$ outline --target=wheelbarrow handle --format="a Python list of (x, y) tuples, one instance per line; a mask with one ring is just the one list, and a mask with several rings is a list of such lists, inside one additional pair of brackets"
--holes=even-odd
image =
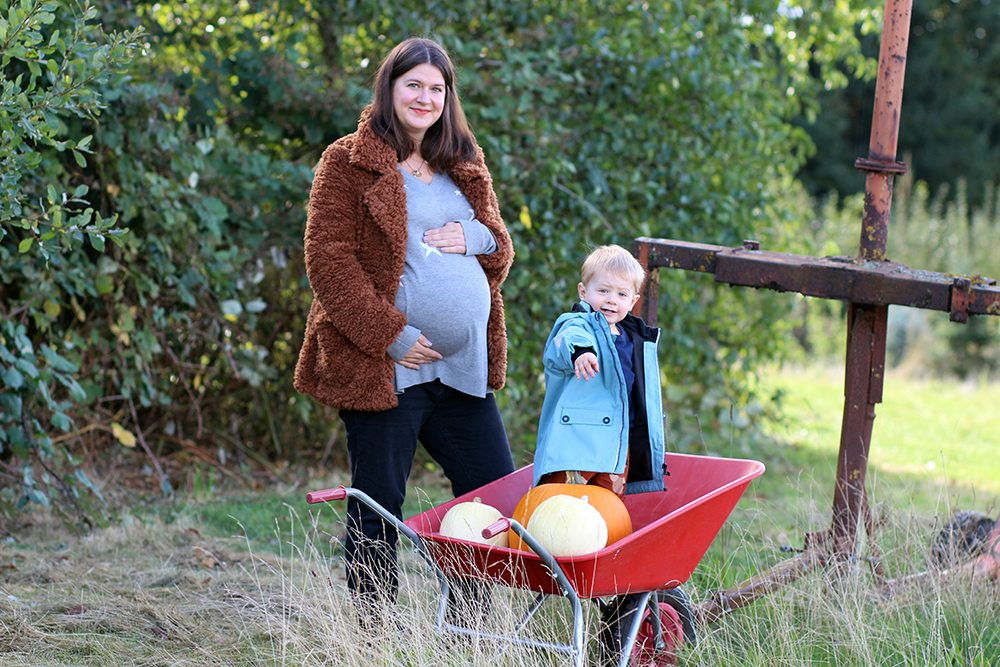
[(307, 503), (314, 504), (322, 502), (326, 502), (343, 499), (347, 497), (347, 489), (343, 486), (340, 487), (307, 493), (306, 498)]
[(502, 533), (507, 532), (512, 527), (509, 519), (502, 517), (482, 530), (482, 535), (484, 539), (490, 539)]
[(313, 504), (351, 498), (366, 505), (377, 513), (382, 519), (395, 527), (397, 531), (403, 534), (413, 542), (421, 553), (425, 555), (431, 565), (435, 563), (427, 552), (419, 535), (402, 521), (365, 493), (356, 489), (342, 486), (336, 488), (306, 493), (306, 503)]
[(443, 619), (445, 615), (448, 591), (448, 580), (443, 570), (427, 549), (422, 538), (415, 531), (369, 496), (363, 492), (353, 488), (341, 486), (336, 488), (306, 493), (306, 502), (312, 504), (349, 498), (366, 505), (385, 521), (393, 526), (413, 543), (418, 552), (435, 574), (442, 588), (442, 598), (439, 604), (439, 619)]

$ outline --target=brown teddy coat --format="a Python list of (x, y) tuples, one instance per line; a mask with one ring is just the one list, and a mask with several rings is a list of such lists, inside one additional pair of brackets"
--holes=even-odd
[[(395, 407), (394, 361), (385, 353), (406, 325), (406, 317), (394, 304), (405, 261), (407, 230), (406, 195), (395, 151), (370, 128), (366, 109), (356, 132), (341, 138), (326, 149), (316, 169), (310, 195), (304, 245), (306, 270), (314, 295), (295, 372), (294, 388), (338, 409), (380, 411)], [(469, 201), (477, 218), (494, 234), (498, 248), (493, 254), (478, 256), (491, 290), (491, 311), (487, 328), (488, 386), (499, 390), (505, 383), (507, 342), (500, 285), (506, 278), (514, 256), (512, 241), (503, 222), (481, 148), (474, 162), (456, 162), (447, 172)]]

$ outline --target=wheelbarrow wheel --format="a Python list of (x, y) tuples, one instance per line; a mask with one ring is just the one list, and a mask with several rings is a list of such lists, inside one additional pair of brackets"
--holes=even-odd
[(654, 633), (653, 619), (649, 604), (640, 610), (641, 594), (634, 593), (618, 596), (603, 609), (600, 637), (601, 664), (605, 667), (620, 666), (629, 630), (637, 613), (643, 612), (636, 640), (631, 649), (629, 659), (625, 664), (640, 667), (675, 665), (677, 655), (685, 640), (693, 645), (696, 640), (693, 609), (687, 596), (681, 588), (653, 592), (650, 599), (654, 602), (660, 616), (660, 637), (662, 641), (661, 649), (657, 650), (657, 638)]

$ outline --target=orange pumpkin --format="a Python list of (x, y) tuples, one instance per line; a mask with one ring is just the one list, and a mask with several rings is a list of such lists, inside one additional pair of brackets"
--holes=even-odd
[[(594, 485), (565, 483), (561, 484), (542, 484), (531, 489), (521, 498), (511, 517), (523, 526), (527, 526), (528, 521), (535, 510), (542, 502), (556, 495), (567, 495), (578, 498), (587, 496), (590, 504), (598, 510), (608, 525), (608, 546), (632, 533), (631, 519), (623, 502), (613, 491)], [(509, 547), (513, 549), (528, 550), (514, 531), (509, 530)]]

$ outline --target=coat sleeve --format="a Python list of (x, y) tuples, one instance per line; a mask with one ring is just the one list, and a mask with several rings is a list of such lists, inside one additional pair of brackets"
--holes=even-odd
[(467, 195), (479, 221), (492, 232), (497, 244), (497, 250), (487, 255), (478, 255), (477, 257), (491, 283), (499, 285), (504, 282), (514, 259), (514, 251), (511, 237), (502, 219), (496, 194), (493, 188), (492, 179), (486, 166), (484, 156), (481, 149), (477, 149), (477, 157), (474, 165), (484, 176), (476, 181), (476, 192)]
[(358, 251), (365, 181), (348, 162), (348, 147), (337, 142), (326, 150), (317, 167), (310, 194), (304, 246), (307, 274), (317, 302), (326, 318), (334, 328), (369, 356), (382, 356), (407, 324), (405, 315), (378, 292), (372, 278), (359, 261)]
[(591, 329), (580, 322), (571, 321), (557, 328), (549, 338), (544, 352), (543, 361), (545, 369), (551, 373), (574, 374), (572, 355), (575, 348), (588, 347), (599, 351), (598, 343)]

